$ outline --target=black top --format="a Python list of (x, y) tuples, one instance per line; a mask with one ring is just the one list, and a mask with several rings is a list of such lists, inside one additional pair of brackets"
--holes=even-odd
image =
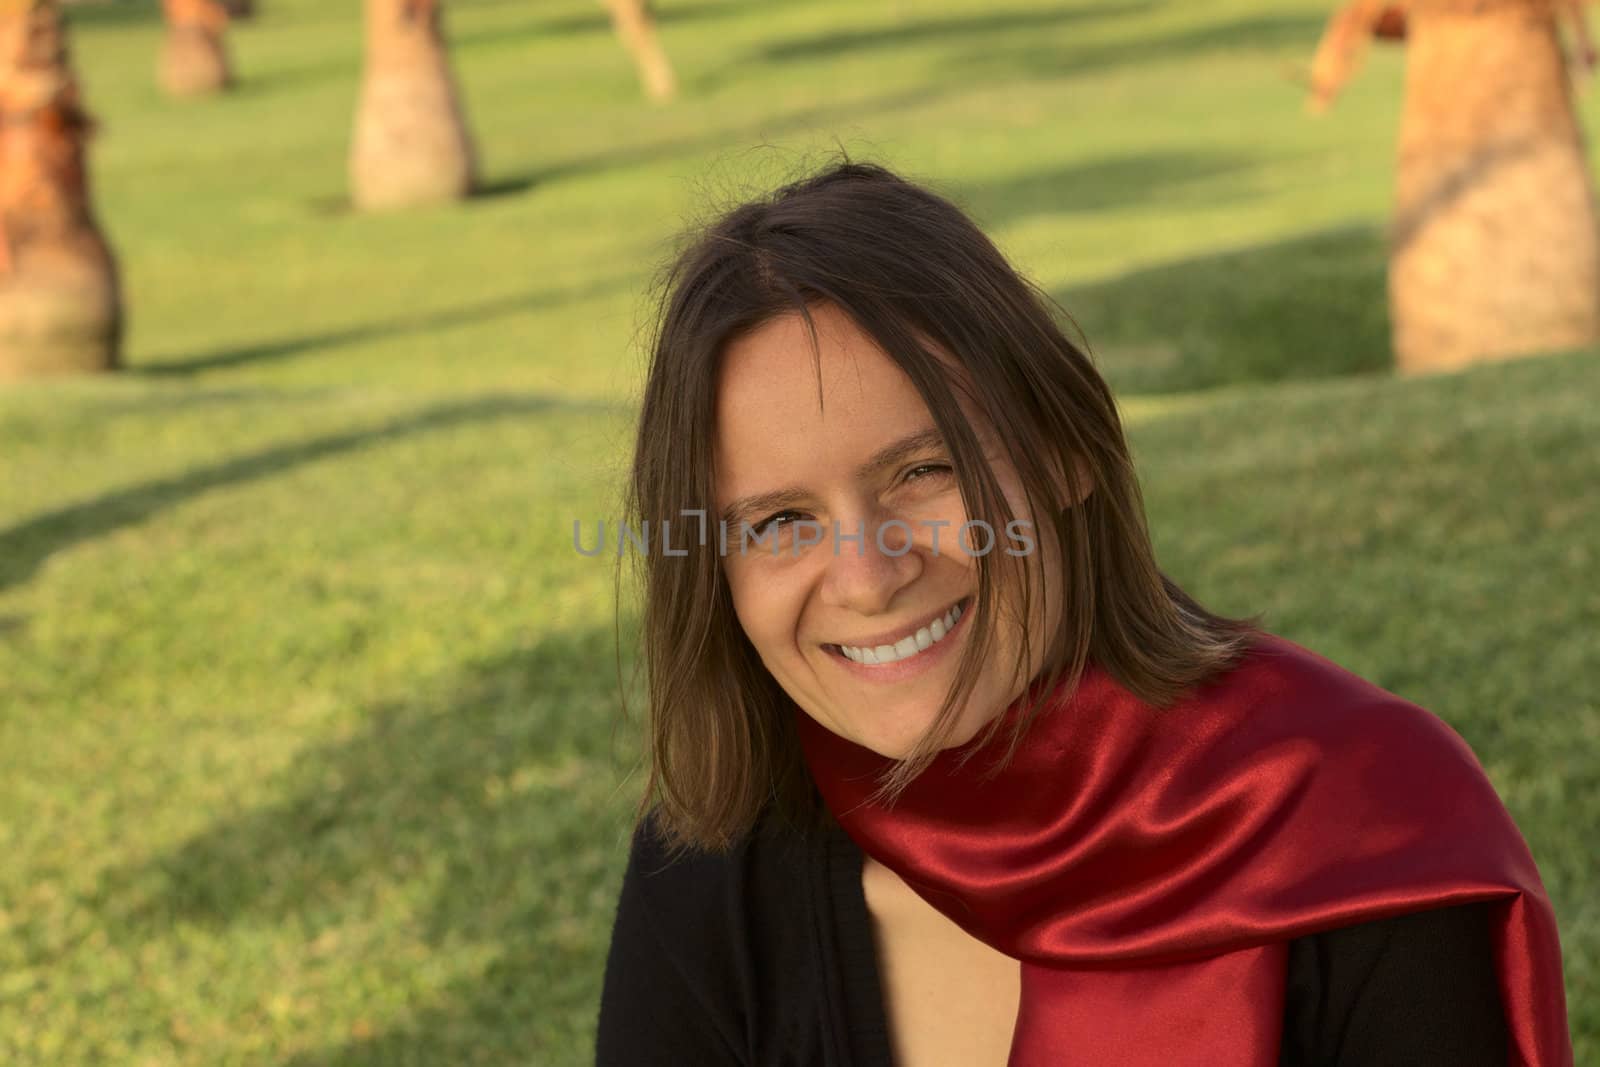
[[(862, 852), (835, 822), (818, 838), (780, 829), (770, 817), (727, 854), (690, 853), (669, 866), (648, 822), (636, 831), (619, 901), (599, 1005), (596, 1067), (723, 1067), (891, 1067), (892, 1059), (873, 933), (862, 884)], [(1410, 914), (1299, 938), (1290, 943), (1280, 1065), (1505, 1067), (1507, 1040), (1485, 905), (1473, 904)]]

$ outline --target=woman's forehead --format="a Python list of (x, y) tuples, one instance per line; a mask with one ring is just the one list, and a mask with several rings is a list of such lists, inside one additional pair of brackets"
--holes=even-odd
[(730, 347), (721, 372), (716, 413), (715, 448), (719, 478), (742, 482), (778, 476), (779, 472), (822, 471), (839, 464), (853, 464), (887, 440), (931, 426), (934, 418), (907, 375), (875, 346), (819, 332), (817, 352), (812, 351), (804, 327), (775, 324)]
[[(771, 413), (784, 408), (797, 415), (799, 404), (808, 403), (819, 420), (828, 418), (830, 405), (841, 408), (840, 417), (858, 414), (858, 408), (889, 405), (912, 410), (929, 417), (928, 406), (909, 376), (874, 337), (837, 305), (825, 302), (811, 305), (809, 324), (798, 310), (787, 312), (732, 340), (725, 348), (718, 369), (716, 417), (719, 426), (755, 411)], [(968, 372), (955, 357), (926, 340), (923, 347), (970, 418), (972, 411)]]
[[(909, 376), (873, 340), (842, 312), (831, 310), (813, 314), (817, 327), (816, 348), (802, 318), (796, 313), (773, 321), (728, 345), (720, 372), (713, 451), (718, 498), (729, 498), (856, 472), (897, 443), (923, 435), (928, 449), (941, 445), (936, 419)], [(955, 387), (957, 407), (952, 417), (967, 423), (985, 447), (992, 434)]]

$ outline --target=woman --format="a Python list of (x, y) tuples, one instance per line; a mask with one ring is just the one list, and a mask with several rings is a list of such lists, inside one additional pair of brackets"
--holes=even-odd
[(654, 554), (640, 551), (653, 761), (617, 915), (600, 1011), (597, 1062), (608, 1064), (1440, 1064), (1571, 1063), (1552, 911), (1525, 845), (1466, 744), (1437, 718), (1254, 624), (1208, 612), (1158, 570), (1114, 399), (1088, 358), (1061, 333), (1043, 300), (953, 204), (878, 167), (846, 163), (729, 212), (702, 233), (670, 272), (642, 407), (631, 490), (630, 526), (660, 530)]

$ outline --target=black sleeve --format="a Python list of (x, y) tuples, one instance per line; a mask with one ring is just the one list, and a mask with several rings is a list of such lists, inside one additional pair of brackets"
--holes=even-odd
[(666, 863), (645, 822), (635, 833), (621, 890), (605, 969), (596, 1038), (595, 1067), (681, 1067), (686, 1064), (733, 1067), (740, 1063), (728, 1032), (730, 1021), (719, 1014), (719, 998), (669, 950), (659, 921), (650, 904), (650, 896), (664, 888), (669, 893), (694, 893), (693, 878), (710, 868), (693, 864), (674, 870), (664, 880), (656, 877)]
[(1291, 942), (1282, 1062), (1285, 1067), (1383, 1067), (1387, 1065), (1471, 1067), (1506, 1067), (1508, 1038), (1488, 922), (1494, 904), (1470, 904), (1407, 914), (1324, 932)]

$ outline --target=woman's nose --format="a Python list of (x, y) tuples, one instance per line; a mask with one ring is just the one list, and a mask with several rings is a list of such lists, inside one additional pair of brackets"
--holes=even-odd
[(821, 548), (828, 553), (821, 597), (827, 605), (865, 615), (877, 614), (886, 610), (899, 591), (920, 577), (924, 563), (918, 548), (914, 531), (909, 523), (886, 516), (859, 517), (853, 524), (844, 520), (837, 521)]

